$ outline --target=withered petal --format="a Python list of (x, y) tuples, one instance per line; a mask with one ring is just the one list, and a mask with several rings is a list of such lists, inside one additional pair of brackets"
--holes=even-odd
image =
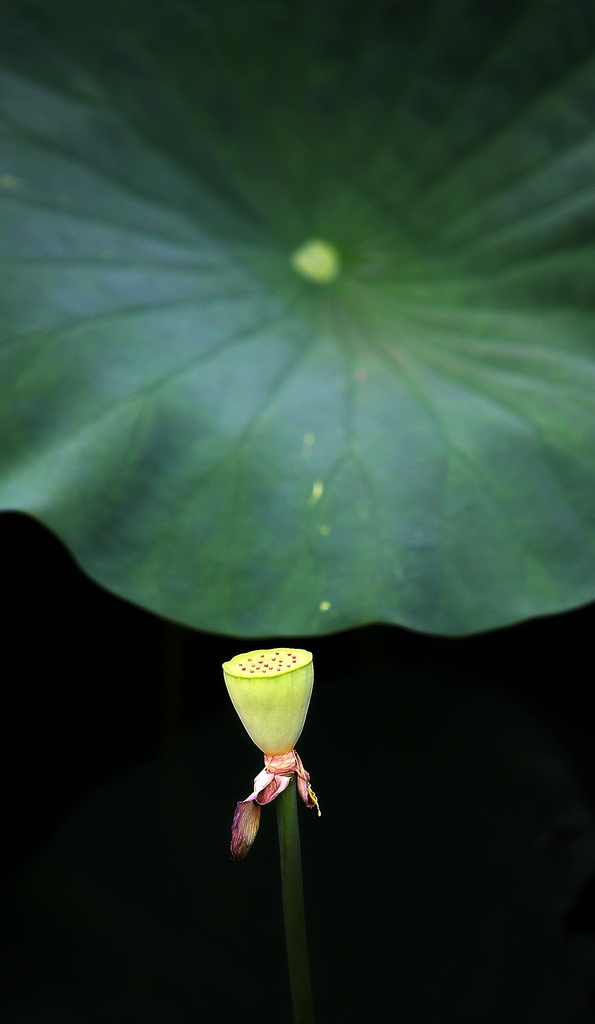
[(259, 828), (261, 811), (259, 806), (252, 797), (245, 801), (238, 802), (232, 824), (232, 839), (230, 848), (233, 860), (241, 860), (247, 855), (253, 843)]
[(265, 789), (274, 778), (274, 774), (268, 771), (266, 767), (261, 770), (261, 772), (254, 778), (254, 790), (250, 798), (255, 799), (261, 791)]
[(273, 800), (285, 790), (291, 781), (291, 776), (280, 776), (274, 775), (272, 781), (256, 796), (256, 802), (261, 805), (265, 805), (269, 803)]
[(308, 781), (302, 776), (298, 774), (296, 777), (298, 793), (305, 804), (308, 806), (309, 795), (308, 790)]
[(298, 764), (302, 764), (299, 760), (299, 756), (294, 749), (283, 754), (269, 756), (265, 755), (265, 769), (271, 773), (280, 775), (291, 774), (298, 768)]

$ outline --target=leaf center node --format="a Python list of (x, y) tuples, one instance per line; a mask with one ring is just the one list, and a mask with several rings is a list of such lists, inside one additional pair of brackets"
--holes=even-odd
[(339, 254), (333, 245), (321, 239), (314, 238), (307, 241), (292, 253), (290, 261), (292, 268), (300, 275), (317, 284), (328, 284), (335, 280), (340, 272), (341, 266)]

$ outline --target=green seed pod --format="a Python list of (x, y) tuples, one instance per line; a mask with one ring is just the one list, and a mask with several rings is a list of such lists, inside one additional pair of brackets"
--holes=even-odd
[(252, 740), (266, 756), (271, 756), (283, 754), (293, 750), (303, 728), (311, 696), (313, 684), (313, 666), (311, 653), (301, 649), (280, 647), (276, 649), (252, 651), (235, 657), (223, 665), (225, 682), (233, 705)]

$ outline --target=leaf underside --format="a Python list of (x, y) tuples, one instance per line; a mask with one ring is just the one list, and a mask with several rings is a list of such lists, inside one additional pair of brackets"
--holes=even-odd
[[(38, 2), (4, 5), (0, 30), (0, 508), (29, 511), (61, 536), (90, 576), (118, 594), (189, 626), (248, 636), (326, 632), (370, 621), (387, 621), (441, 634), (469, 633), (579, 604), (595, 598), (595, 8), (589, 2), (378, 2), (116, 2)], [(292, 270), (291, 254), (309, 238), (326, 239), (340, 253), (341, 274), (322, 287)]]

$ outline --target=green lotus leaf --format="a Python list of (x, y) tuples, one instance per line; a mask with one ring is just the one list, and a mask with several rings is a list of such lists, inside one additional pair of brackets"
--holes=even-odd
[(33, 2), (5, 4), (0, 22), (0, 508), (28, 511), (60, 535), (89, 574), (112, 591), (170, 618), (205, 629), (244, 635), (309, 634), (379, 619), (445, 635), (470, 632), (577, 605), (595, 597), (595, 8), (578, 0), (521, 5), (463, 0), (430, 4), (228, 0)]

